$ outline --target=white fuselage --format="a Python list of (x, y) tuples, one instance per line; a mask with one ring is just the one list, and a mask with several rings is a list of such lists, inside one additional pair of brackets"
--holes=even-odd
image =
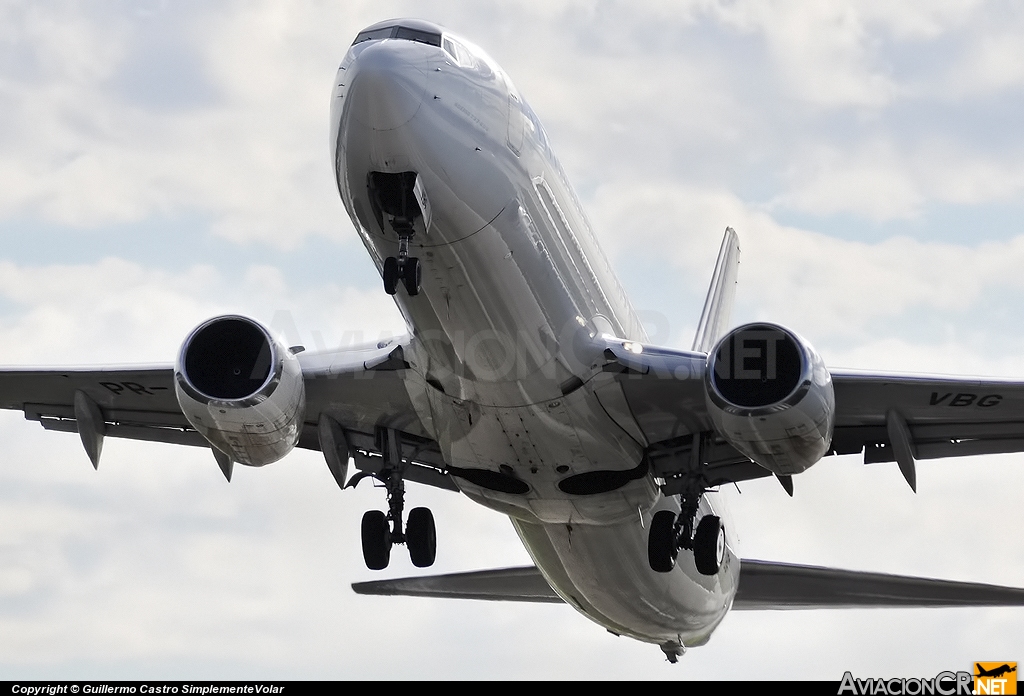
[[(525, 494), (504, 493), (456, 479), (463, 492), (480, 503), (509, 515), (541, 572), (565, 600), (609, 630), (651, 642), (703, 643), (728, 610), (736, 590), (739, 563), (730, 546), (718, 576), (701, 576), (684, 550), (673, 572), (652, 572), (647, 558), (647, 528), (655, 510), (679, 508), (674, 498), (665, 498), (649, 472), (610, 492), (574, 496), (560, 491), (557, 482), (585, 472), (639, 470), (647, 444), (611, 374), (600, 372), (596, 336), (605, 335), (642, 342), (646, 335), (594, 235), (540, 125), (505, 73), (479, 50), (454, 37), (456, 51), (398, 38), (354, 44), (340, 67), (332, 104), (332, 147), (339, 190), (353, 222), (378, 269), (399, 250), (397, 234), (374, 214), (367, 182), (371, 172), (415, 172), (425, 200), (423, 222), (408, 252), (422, 263), (422, 290), (413, 297), (401, 289), (394, 297), (414, 336), (405, 359), (412, 365), (406, 383), (420, 417), (450, 466), (497, 471), (527, 483)], [(706, 495), (701, 513), (711, 509)]]

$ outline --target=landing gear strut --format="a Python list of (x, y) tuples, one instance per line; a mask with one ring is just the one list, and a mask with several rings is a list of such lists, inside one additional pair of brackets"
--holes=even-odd
[[(415, 567), (429, 567), (434, 563), (436, 552), (436, 531), (432, 512), (423, 506), (410, 510), (407, 523), (403, 530), (403, 523), (405, 487), (403, 478), (405, 463), (401, 457), (401, 445), (396, 430), (381, 427), (378, 431), (378, 439), (385, 463), (380, 471), (371, 475), (383, 484), (387, 492), (388, 513), (375, 510), (368, 511), (363, 515), (361, 527), (362, 552), (367, 568), (380, 571), (389, 565), (391, 548), (395, 544), (406, 544)], [(348, 485), (355, 486), (364, 475), (358, 473)]]
[(412, 296), (419, 295), (422, 273), (419, 258), (408, 256), (409, 244), (413, 234), (410, 225), (407, 234), (402, 234), (399, 230), (397, 220), (395, 226), (396, 232), (399, 232), (399, 252), (398, 257), (386, 257), (383, 268), (383, 280), (386, 293), (390, 295), (396, 294), (399, 282), (403, 283), (408, 295)]

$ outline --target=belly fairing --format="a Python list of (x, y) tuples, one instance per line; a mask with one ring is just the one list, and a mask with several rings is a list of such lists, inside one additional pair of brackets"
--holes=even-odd
[[(652, 513), (665, 508), (679, 511), (672, 500), (662, 499), (650, 513), (620, 524), (600, 527), (584, 525), (545, 525), (513, 520), (514, 526), (549, 583), (570, 605), (613, 632), (654, 643), (677, 640), (688, 646), (702, 645), (726, 614), (737, 589), (740, 563), (732, 548), (731, 534), (727, 528), (727, 548), (721, 571), (716, 576), (702, 576), (695, 570), (692, 554), (681, 550), (675, 569), (668, 573), (656, 573), (649, 568), (646, 556), (646, 532)], [(711, 505), (704, 502), (701, 514), (712, 513)]]

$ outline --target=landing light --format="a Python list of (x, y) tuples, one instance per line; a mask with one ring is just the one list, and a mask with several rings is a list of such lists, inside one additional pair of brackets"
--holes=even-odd
[(641, 354), (643, 350), (643, 347), (640, 343), (627, 341), (622, 344), (624, 349), (632, 353), (637, 354)]

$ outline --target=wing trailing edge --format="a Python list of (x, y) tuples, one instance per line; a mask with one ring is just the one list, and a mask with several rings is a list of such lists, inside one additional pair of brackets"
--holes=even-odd
[[(1024, 606), (1024, 589), (969, 582), (962, 582), (754, 560), (741, 560), (739, 588), (733, 606), (737, 610), (765, 610), (838, 608), (1012, 606)], [(357, 594), (555, 603), (563, 601), (547, 583), (536, 567), (521, 567), (354, 583), (353, 589)]]

